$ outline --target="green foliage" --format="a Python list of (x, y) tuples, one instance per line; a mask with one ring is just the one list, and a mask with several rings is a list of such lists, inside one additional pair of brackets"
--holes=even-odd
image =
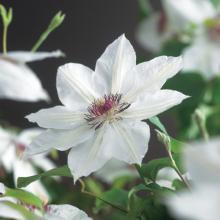
[(41, 173), (41, 174), (28, 177), (19, 177), (18, 180), (17, 184), (19, 188), (24, 187), (25, 187), (31, 183), (42, 178), (43, 177), (59, 176), (68, 177), (72, 177), (72, 175), (67, 165), (64, 166), (52, 169), (48, 171)]
[(126, 213), (127, 207), (128, 196), (128, 192), (124, 190), (116, 188), (112, 188), (111, 190), (104, 192), (99, 196), (102, 200), (98, 199), (96, 201), (96, 211), (100, 211), (104, 206), (105, 208), (108, 203), (113, 204), (118, 207)]
[(35, 215), (27, 210), (24, 206), (17, 204), (14, 203), (9, 201), (2, 201), (0, 202), (7, 206), (11, 208), (21, 214), (24, 218), (24, 219), (29, 220), (35, 220), (37, 219)]
[[(170, 167), (173, 168), (173, 165), (169, 157), (162, 157), (164, 158), (154, 159), (145, 164), (142, 164), (141, 169), (141, 173), (148, 181), (152, 181), (154, 182), (156, 181), (156, 177), (159, 170), (166, 167)], [(173, 157), (178, 167), (182, 167), (181, 162), (180, 155), (174, 155)]]
[(5, 196), (12, 197), (19, 200), (20, 201), (25, 204), (32, 205), (42, 210), (43, 208), (43, 204), (42, 202), (38, 197), (31, 193), (21, 189), (13, 189), (7, 188), (5, 195)]

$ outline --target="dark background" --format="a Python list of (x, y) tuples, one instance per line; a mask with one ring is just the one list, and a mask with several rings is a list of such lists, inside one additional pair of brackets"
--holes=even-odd
[[(40, 51), (50, 51), (60, 49), (66, 54), (66, 58), (53, 59), (49, 59), (42, 61), (29, 64), (41, 80), (44, 88), (48, 91), (52, 99), (52, 103), (49, 104), (44, 102), (30, 103), (0, 100), (0, 105), (1, 119), (6, 120), (13, 126), (18, 126), (23, 128), (33, 126), (23, 117), (42, 108), (46, 108), (60, 103), (57, 97), (55, 82), (57, 67), (68, 62), (77, 62), (93, 68), (97, 59), (108, 45), (120, 35), (124, 32), (134, 47), (138, 56), (147, 56), (147, 52), (141, 49), (135, 41), (135, 32), (140, 18), (138, 4), (138, 0), (13, 0), (15, 1), (7, 0), (0, 2), (8, 8), (9, 6), (13, 8), (13, 22), (9, 28), (8, 39), (8, 50), (30, 50), (35, 43), (39, 36), (46, 28), (52, 17), (60, 10), (66, 14), (66, 18), (63, 24), (55, 32), (51, 34), (46, 42), (40, 47)], [(148, 154), (154, 157), (160, 156), (161, 151), (156, 148)], [(159, 1), (153, 0), (153, 5), (157, 7)], [(0, 24), (0, 33), (2, 29), (2, 24)]]

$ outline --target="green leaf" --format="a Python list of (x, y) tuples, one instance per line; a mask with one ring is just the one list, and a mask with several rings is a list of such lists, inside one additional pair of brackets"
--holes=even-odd
[(12, 189), (8, 188), (7, 187), (6, 192), (4, 196), (12, 197), (17, 199), (22, 202), (29, 205), (32, 205), (42, 210), (43, 208), (43, 202), (38, 197), (31, 193), (21, 189)]
[(36, 220), (37, 218), (33, 213), (29, 212), (26, 208), (21, 205), (8, 201), (2, 201), (0, 202), (7, 206), (18, 212), (27, 220)]
[[(155, 182), (157, 174), (159, 170), (165, 167), (169, 167), (173, 168), (173, 166), (170, 160), (170, 158), (166, 157), (158, 159), (156, 159), (152, 160), (146, 164), (142, 164), (141, 168), (141, 172), (144, 177), (151, 181)], [(174, 155), (173, 157), (179, 168), (180, 166), (181, 168), (180, 161), (180, 156), (178, 155)]]
[(43, 177), (60, 176), (67, 177), (71, 177), (72, 179), (72, 175), (67, 165), (64, 166), (52, 169), (48, 171), (41, 173), (41, 174), (28, 177), (19, 177), (18, 180), (17, 184), (19, 188), (24, 187), (25, 187), (31, 183), (42, 178)]
[(165, 127), (161, 122), (159, 118), (156, 116), (153, 117), (149, 119), (148, 120), (158, 128), (164, 133), (167, 135), (168, 135), (168, 134)]
[(113, 204), (118, 207), (119, 207), (124, 210), (128, 209), (127, 208), (128, 196), (128, 192), (124, 190), (115, 188), (112, 189), (101, 194), (97, 200), (96, 201), (96, 210), (98, 211), (100, 210), (108, 204), (106, 202)]
[(188, 44), (180, 42), (178, 39), (172, 38), (172, 39), (168, 41), (164, 44), (161, 53), (160, 51), (160, 55), (175, 56), (180, 56), (182, 53), (183, 49), (187, 47), (188, 45)]
[(170, 137), (170, 148), (173, 153), (177, 153), (177, 154), (182, 152), (183, 148), (183, 146), (187, 145), (186, 144), (182, 142), (177, 140), (174, 138)]
[(173, 187), (177, 190), (181, 190), (186, 189), (186, 187), (183, 183), (183, 182), (178, 179), (175, 179), (172, 184)]
[(162, 123), (159, 118), (155, 116), (155, 117), (150, 118), (149, 121), (162, 131), (165, 135), (167, 135), (170, 141), (169, 145), (169, 149), (174, 153), (180, 153), (182, 150), (183, 145), (184, 147), (184, 143), (175, 139), (175, 138), (169, 136), (169, 135), (165, 127)]

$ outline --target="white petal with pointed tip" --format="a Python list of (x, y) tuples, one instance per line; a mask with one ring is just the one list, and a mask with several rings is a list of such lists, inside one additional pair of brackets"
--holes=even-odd
[(50, 129), (44, 132), (35, 138), (31, 144), (26, 148), (25, 153), (26, 156), (30, 156), (36, 154), (44, 153), (49, 151), (53, 148), (55, 148), (59, 150), (64, 151), (81, 143), (85, 141), (93, 135), (94, 131), (92, 129), (91, 130), (87, 124), (82, 124), (82, 125), (72, 130), (60, 130)]
[(76, 112), (64, 106), (56, 106), (51, 108), (39, 110), (37, 113), (33, 113), (25, 117), (31, 122), (35, 122), (40, 126), (44, 128), (64, 129), (73, 129), (80, 125), (85, 121), (84, 117), (85, 117), (83, 113), (79, 112)]
[[(181, 70), (183, 66), (183, 62), (182, 57), (174, 57), (160, 56), (149, 61), (139, 64), (128, 73), (128, 75), (134, 75), (133, 86), (133, 88), (124, 96), (124, 100), (131, 103), (139, 97), (137, 96), (145, 95), (147, 91), (148, 92), (155, 92), (161, 89), (161, 88), (167, 80), (175, 75)], [(125, 78), (125, 84), (127, 83)], [(129, 81), (129, 76), (128, 79)]]
[(32, 70), (27, 67), (27, 66), (22, 64), (18, 64), (0, 59), (0, 67), (1, 65), (0, 74), (0, 98), (6, 99), (10, 99), (18, 101), (37, 102), (35, 101), (45, 100), (49, 100), (49, 98), (48, 94), (43, 88), (40, 81), (39, 80)]
[(101, 90), (102, 94), (109, 94), (110, 92), (114, 94), (116, 93), (120, 93), (122, 84), (127, 72), (136, 65), (136, 55), (132, 45), (130, 43), (125, 36), (126, 35), (122, 35), (109, 45), (101, 56), (97, 61), (94, 76), (94, 81), (97, 85), (99, 83)]
[(78, 146), (71, 149), (69, 154), (68, 157), (68, 165), (72, 173), (74, 178), (74, 182), (76, 182), (79, 178), (83, 176), (87, 176), (91, 173), (101, 168), (111, 157), (111, 155), (107, 154), (106, 149), (105, 151), (105, 146), (103, 143), (103, 136), (106, 130), (106, 125), (104, 125), (96, 131), (95, 135), (83, 143), (78, 145)]
[(75, 63), (69, 63), (59, 67), (57, 75), (57, 88), (59, 99), (61, 100), (62, 104), (74, 110), (82, 109), (83, 108), (87, 108), (89, 104), (93, 102), (95, 98), (99, 95), (94, 91), (93, 86), (92, 79), (93, 71), (87, 67), (83, 65)]
[(178, 105), (185, 99), (189, 97), (179, 92), (172, 90), (161, 90), (157, 92), (153, 94), (150, 93), (145, 95), (141, 97), (135, 102), (126, 110), (120, 114), (123, 118), (132, 119), (137, 119), (141, 120), (150, 118), (159, 114), (171, 108), (172, 107)]
[(20, 51), (10, 51), (6, 54), (8, 55), (1, 55), (2, 57), (9, 58), (15, 61), (16, 62), (23, 63), (37, 61), (43, 60), (49, 58), (57, 58), (65, 55), (64, 54), (62, 51), (58, 50), (57, 51), (47, 52), (38, 52)]
[(149, 126), (144, 122), (135, 121), (126, 123), (126, 121), (117, 121), (119, 122), (112, 123), (107, 130), (107, 131), (104, 137), (104, 141), (103, 145), (104, 145), (106, 149), (105, 151), (107, 155), (111, 155), (112, 157), (130, 164), (141, 164), (142, 160), (144, 157), (148, 149), (148, 144), (150, 137), (150, 133)]

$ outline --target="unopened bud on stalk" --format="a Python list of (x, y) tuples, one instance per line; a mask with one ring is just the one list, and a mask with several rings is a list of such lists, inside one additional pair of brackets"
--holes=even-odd
[(65, 14), (62, 14), (62, 13), (60, 10), (52, 19), (46, 30), (42, 33), (40, 37), (36, 43), (33, 47), (31, 51), (34, 52), (36, 52), (42, 44), (48, 37), (50, 34), (51, 33), (62, 24), (65, 18)]
[(156, 129), (155, 129), (157, 136), (158, 141), (160, 142), (168, 149), (170, 145), (170, 140), (169, 136), (160, 131)]
[(3, 5), (0, 4), (0, 12), (2, 19), (4, 25), (7, 26), (11, 23), (13, 16), (12, 8), (9, 8), (8, 13), (6, 9)]
[(198, 109), (200, 108), (196, 109), (192, 116), (198, 127), (201, 133), (201, 134), (205, 140), (208, 140), (209, 139), (209, 135), (206, 128), (206, 116), (204, 112), (200, 109)]
[(62, 13), (60, 10), (52, 19), (48, 27), (48, 28), (50, 31), (51, 32), (61, 25), (63, 22), (65, 18), (65, 14), (62, 14)]

